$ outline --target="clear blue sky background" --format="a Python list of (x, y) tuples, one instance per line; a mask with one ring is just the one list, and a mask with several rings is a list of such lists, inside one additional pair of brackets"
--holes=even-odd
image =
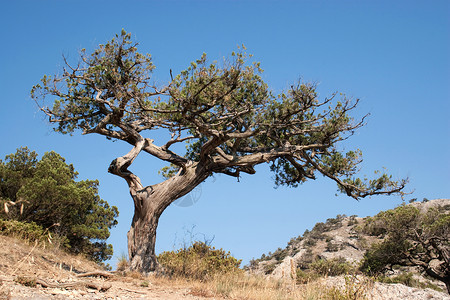
[[(126, 251), (126, 236), (132, 217), (132, 204), (126, 184), (122, 179), (107, 173), (107, 167), (113, 159), (129, 151), (129, 145), (109, 141), (99, 136), (65, 136), (54, 133), (29, 96), (30, 89), (45, 74), (51, 75), (62, 70), (62, 54), (75, 61), (80, 48), (94, 49), (124, 28), (140, 43), (140, 51), (152, 53), (157, 69), (153, 78), (161, 85), (168, 81), (170, 67), (176, 73), (206, 52), (211, 60), (223, 58), (243, 43), (263, 65), (264, 78), (275, 91), (281, 91), (299, 78), (319, 83), (320, 96), (325, 97), (336, 90), (363, 100), (356, 114), (371, 113), (368, 124), (344, 146), (348, 149), (357, 147), (362, 149), (365, 157), (362, 172), (370, 175), (374, 169), (385, 167), (397, 178), (410, 176), (410, 189), (416, 192), (405, 200), (415, 197), (432, 199), (450, 197), (450, 1), (162, 1), (1, 1), (0, 22), (2, 28), (0, 54), (0, 158), (14, 151), (22, 145), (41, 153), (52, 150), (59, 153), (80, 172), (80, 179), (100, 179), (100, 196), (120, 209), (119, 225), (113, 229), (110, 241), (114, 246), (116, 257)], [(286, 245), (288, 241), (316, 223), (339, 214), (366, 216), (399, 205), (403, 199), (392, 197), (376, 197), (358, 202), (341, 195), (335, 196), (336, 186), (331, 182), (320, 179), (295, 189), (275, 188), (267, 166), (259, 166), (255, 175), (243, 177), (239, 183), (233, 178), (218, 175), (202, 184), (200, 199), (190, 207), (170, 206), (160, 220), (157, 242), (157, 251), (171, 250), (191, 238), (187, 232), (194, 226), (198, 238), (214, 238), (213, 245), (227, 249), (245, 262), (264, 253)], [(156, 172), (162, 163), (142, 154), (132, 167), (146, 185), (162, 181)]]

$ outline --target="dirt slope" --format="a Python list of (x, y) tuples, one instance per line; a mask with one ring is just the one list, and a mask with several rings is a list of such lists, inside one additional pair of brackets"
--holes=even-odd
[[(80, 257), (74, 257), (60, 251), (44, 249), (30, 245), (11, 237), (0, 236), (0, 299), (112, 299), (166, 299), (170, 300), (181, 299), (223, 299), (213, 297), (205, 298), (198, 295), (189, 287), (175, 281), (170, 281), (159, 278), (151, 277), (130, 276), (126, 277), (118, 275), (109, 278), (93, 277), (79, 277), (75, 275), (88, 272), (101, 271), (95, 264)], [(75, 287), (61, 288), (45, 288), (38, 284), (34, 287), (28, 287), (18, 283), (17, 280), (35, 280), (37, 279), (52, 284), (64, 283)], [(100, 291), (86, 286), (88, 285), (109, 288), (105, 291)]]

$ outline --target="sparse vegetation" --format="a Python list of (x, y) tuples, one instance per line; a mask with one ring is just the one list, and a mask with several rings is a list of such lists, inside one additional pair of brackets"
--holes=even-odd
[(337, 244), (331, 241), (328, 241), (326, 247), (326, 251), (331, 252), (336, 252), (340, 250), (340, 246)]
[(63, 245), (67, 243), (67, 238), (53, 235), (47, 230), (33, 222), (22, 222), (15, 220), (6, 220), (0, 219), (0, 234), (9, 236), (13, 236), (19, 238), (28, 242), (36, 242), (44, 246), (47, 244)]
[(140, 286), (143, 287), (149, 287), (149, 281), (147, 280), (145, 280), (141, 282)]
[(414, 277), (414, 274), (410, 272), (403, 272), (398, 275), (394, 276), (383, 276), (375, 277), (376, 280), (380, 282), (387, 283), (395, 283), (393, 284), (399, 283), (411, 287), (421, 288), (422, 289), (429, 288), (442, 292), (444, 291), (436, 285), (429, 282), (424, 282)]
[(124, 272), (128, 269), (129, 265), (129, 262), (127, 257), (125, 253), (122, 253), (120, 257), (118, 258), (117, 265), (117, 269), (115, 269), (119, 272)]
[(277, 265), (277, 263), (276, 262), (273, 262), (265, 264), (263, 268), (264, 270), (264, 274), (267, 275), (272, 273), (275, 269)]
[(368, 278), (360, 277), (353, 275), (348, 275), (344, 277), (345, 279), (344, 289), (339, 289), (335, 287), (332, 288), (327, 291), (327, 295), (328, 299), (339, 300), (358, 300), (367, 299), (367, 294), (373, 285), (373, 281)]
[(316, 280), (324, 276), (335, 276), (342, 275), (355, 274), (356, 270), (356, 267), (345, 260), (345, 258), (339, 257), (340, 258), (329, 259), (329, 260), (321, 258), (309, 263), (303, 263), (299, 265), (296, 274), (298, 283), (303, 284)]
[[(286, 248), (283, 249), (279, 248), (274, 252), (269, 252), (267, 255), (263, 253), (259, 259), (252, 259), (248, 267), (250, 269), (255, 268), (260, 262), (267, 261), (274, 259), (276, 263), (265, 264), (264, 268), (265, 272), (273, 271), (277, 264), (281, 263), (287, 256), (293, 256), (299, 252), (299, 245), (302, 241), (302, 247), (307, 248), (314, 247), (318, 241), (323, 240), (327, 241), (327, 248), (329, 252), (334, 252), (340, 249), (340, 245), (330, 242), (332, 238), (323, 233), (339, 228), (342, 224), (342, 222), (346, 217), (345, 213), (334, 218), (330, 218), (324, 223), (322, 222), (316, 223), (312, 230), (305, 230), (304, 234), (290, 240), (287, 244)], [(351, 216), (354, 218), (357, 216)]]

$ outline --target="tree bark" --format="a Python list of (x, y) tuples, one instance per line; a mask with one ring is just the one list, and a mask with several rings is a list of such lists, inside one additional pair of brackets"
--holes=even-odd
[(132, 196), (134, 201), (135, 207), (134, 215), (130, 229), (127, 235), (128, 239), (128, 251), (130, 262), (130, 268), (137, 271), (144, 272), (154, 271), (158, 265), (155, 252), (156, 234), (159, 219), (164, 210), (173, 202), (191, 191), (208, 177), (208, 172), (197, 164), (186, 168), (185, 170), (161, 183), (141, 189)]
[[(446, 286), (448, 294), (450, 295), (450, 277), (448, 274), (448, 272), (445, 272), (445, 274), (438, 274), (441, 272), (436, 272), (433, 268), (429, 267), (426, 267), (425, 270), (426, 273), (431, 277), (444, 283)], [(421, 264), (417, 264), (415, 265), (419, 265)]]
[(164, 210), (173, 202), (191, 191), (208, 177), (211, 173), (204, 165), (190, 162), (183, 166), (176, 175), (158, 184), (150, 186), (144, 187), (139, 178), (127, 169), (138, 155), (146, 146), (145, 140), (141, 140), (136, 143), (134, 148), (127, 154), (114, 160), (109, 167), (108, 171), (125, 179), (129, 186), (130, 193), (134, 203), (134, 214), (130, 229), (127, 235), (128, 241), (128, 251), (130, 263), (130, 269), (145, 273), (153, 271), (157, 268), (158, 264), (155, 251), (156, 237), (156, 233), (159, 219)]

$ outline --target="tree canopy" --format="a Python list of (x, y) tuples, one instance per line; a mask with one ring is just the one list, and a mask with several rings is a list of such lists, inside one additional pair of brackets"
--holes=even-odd
[(110, 207), (107, 202), (100, 198), (98, 194), (98, 180), (75, 181), (78, 175), (72, 164), (66, 164), (65, 159), (55, 152), (46, 152), (39, 161), (37, 153), (22, 146), (16, 153), (5, 156), (5, 161), (0, 160), (0, 199), (3, 208), (0, 212), (0, 218), (16, 220), (26, 222), (33, 222), (67, 239), (66, 248), (72, 252), (85, 254), (99, 262), (110, 258), (112, 254), (112, 245), (105, 243), (110, 234), (109, 229), (117, 224), (118, 209), (114, 206)]
[[(364, 118), (356, 122), (349, 114), (358, 104), (358, 99), (353, 101), (344, 95), (336, 93), (319, 101), (315, 84), (296, 82), (287, 91), (277, 95), (273, 94), (261, 77), (262, 70), (259, 63), (251, 61), (251, 57), (240, 48), (221, 64), (215, 62), (209, 63), (205, 54), (186, 69), (174, 77), (168, 85), (161, 87), (152, 84), (151, 73), (155, 67), (150, 55), (137, 52), (138, 44), (133, 42), (130, 34), (124, 31), (89, 55), (82, 48), (79, 63), (72, 67), (67, 61), (62, 76), (44, 76), (41, 83), (33, 87), (31, 95), (48, 116), (50, 122), (57, 124), (55, 131), (63, 133), (72, 133), (79, 129), (84, 134), (97, 133), (113, 139), (123, 140), (134, 146), (141, 142), (139, 149), (171, 164), (172, 168), (165, 168), (168, 177), (192, 162), (209, 162), (208, 172), (239, 177), (242, 172), (253, 174), (255, 165), (268, 162), (275, 175), (275, 184), (280, 185), (295, 186), (309, 179), (315, 179), (317, 172), (336, 181), (340, 190), (357, 199), (370, 195), (399, 193), (404, 187), (407, 180), (394, 181), (390, 175), (384, 173), (378, 178), (371, 180), (355, 178), (359, 164), (362, 160), (361, 151), (357, 149), (343, 153), (337, 145), (352, 136), (356, 130), (364, 125)], [(142, 137), (141, 132), (166, 129), (172, 135), (165, 144), (157, 146), (152, 139)], [(188, 144), (186, 153), (175, 153), (169, 148), (174, 144), (183, 142)], [(44, 100), (46, 96), (52, 96), (53, 105), (47, 106)]]

